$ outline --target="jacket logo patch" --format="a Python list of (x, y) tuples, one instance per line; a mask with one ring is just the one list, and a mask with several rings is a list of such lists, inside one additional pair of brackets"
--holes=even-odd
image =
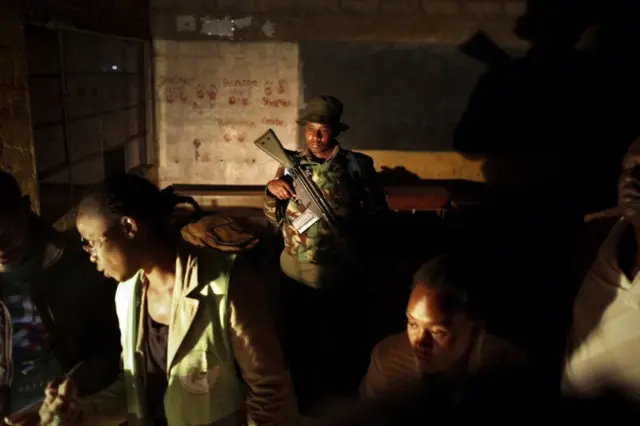
[(216, 357), (212, 352), (204, 351), (194, 351), (185, 356), (185, 357), (179, 365), (178, 373), (181, 384), (188, 392), (200, 394), (208, 393), (215, 386), (221, 375), (221, 367)]

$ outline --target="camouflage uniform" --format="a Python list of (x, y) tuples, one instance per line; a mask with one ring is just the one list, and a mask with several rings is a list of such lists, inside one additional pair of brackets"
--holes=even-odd
[[(363, 231), (371, 227), (378, 216), (388, 210), (384, 191), (377, 181), (372, 159), (368, 156), (343, 149), (336, 143), (331, 156), (324, 161), (316, 158), (307, 150), (289, 153), (290, 158), (309, 174), (340, 221), (340, 243), (322, 218), (302, 233), (298, 232), (292, 221), (304, 214), (304, 207), (296, 204), (295, 200), (279, 201), (266, 190), (264, 208), (267, 219), (282, 231), (285, 246), (280, 259), (280, 266), (285, 276), (280, 285), (281, 323), (283, 348), (290, 368), (300, 407), (303, 413), (319, 399), (348, 389), (355, 390), (360, 379), (366, 371), (369, 349), (361, 341), (362, 327), (359, 323), (365, 315), (363, 298), (358, 284), (368, 282), (364, 270), (346, 261), (345, 249), (357, 257), (360, 251)], [(339, 133), (349, 127), (340, 121), (342, 102), (330, 96), (321, 96), (309, 100), (297, 124), (303, 125), (307, 122), (328, 124)], [(276, 178), (287, 180), (291, 185), (291, 178), (282, 167), (276, 174)], [(338, 352), (343, 354), (339, 363), (326, 363), (327, 359)]]
[[(292, 157), (299, 163), (304, 171), (311, 171), (312, 178), (337, 216), (343, 219), (347, 229), (352, 231), (370, 223), (375, 216), (388, 209), (383, 189), (378, 185), (372, 159), (366, 155), (346, 150), (337, 145), (329, 159), (321, 163), (316, 160), (306, 151), (293, 153)], [(282, 230), (285, 244), (285, 252), (302, 263), (309, 263), (327, 265), (343, 263), (343, 257), (336, 248), (336, 241), (325, 220), (319, 220), (303, 233), (298, 233), (292, 222), (304, 212), (304, 208), (291, 201), (279, 201), (266, 191), (264, 205), (265, 215), (270, 222)], [(355, 250), (357, 233), (350, 232), (350, 235), (344, 236)], [(284, 171), (281, 167), (276, 174), (276, 178), (284, 178)]]

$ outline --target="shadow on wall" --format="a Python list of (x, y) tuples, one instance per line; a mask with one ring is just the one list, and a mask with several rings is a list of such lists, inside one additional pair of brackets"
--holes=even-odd
[(398, 166), (391, 168), (383, 165), (377, 175), (380, 182), (383, 186), (404, 185), (419, 185), (424, 181), (416, 174), (407, 169), (403, 166)]
[(506, 208), (474, 221), (473, 238), (481, 251), (491, 252), (500, 266), (491, 305), (496, 327), (540, 356), (550, 381), (556, 381), (571, 312), (573, 276), (572, 266), (576, 250), (576, 238), (581, 231), (583, 214), (609, 207), (615, 203), (615, 191), (622, 155), (630, 144), (640, 133), (639, 108), (640, 82), (638, 78), (640, 43), (638, 23), (640, 2), (619, 0), (529, 0), (526, 14), (519, 19), (514, 30), (519, 37), (532, 43), (532, 47), (523, 58), (489, 61), (490, 66), (477, 85), (455, 133), (454, 148), (471, 158), (484, 159), (483, 171), (489, 184), (512, 186), (521, 176), (535, 171), (517, 162), (513, 158), (553, 158), (551, 163), (542, 161), (537, 165), (539, 181), (526, 187), (518, 186), (504, 198)]
[(452, 149), (453, 133), (467, 103), (468, 98), (479, 78), (486, 69), (485, 65), (457, 50), (455, 46), (341, 42), (301, 42), (299, 48), (305, 99), (320, 94), (331, 94), (342, 100), (345, 106), (343, 121), (350, 125), (350, 130), (341, 134), (340, 140), (348, 148), (359, 150), (448, 151)]
[[(640, 134), (639, 108), (640, 82), (638, 77), (640, 42), (638, 25), (640, 2), (629, 0), (528, 0), (526, 13), (517, 21), (514, 31), (521, 39), (531, 42), (532, 46), (523, 58), (487, 61), (490, 66), (477, 85), (455, 133), (454, 148), (472, 158), (486, 158), (483, 169), (487, 182), (506, 183), (518, 180), (518, 175), (534, 172), (512, 161), (514, 155), (543, 157), (552, 153), (556, 160), (552, 165), (538, 165), (548, 169), (538, 175), (545, 184), (544, 174), (552, 178), (554, 187), (578, 194), (586, 190), (591, 198), (600, 196), (597, 205), (583, 207), (593, 211), (610, 206), (613, 201), (611, 192), (615, 187), (621, 156), (630, 142)], [(566, 182), (558, 182), (558, 176), (563, 176)]]

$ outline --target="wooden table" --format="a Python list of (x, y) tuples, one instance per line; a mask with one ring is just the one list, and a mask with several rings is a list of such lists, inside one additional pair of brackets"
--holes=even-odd
[[(447, 210), (451, 204), (450, 193), (444, 188), (440, 186), (420, 185), (422, 186), (392, 186), (385, 188), (390, 209), (395, 211), (418, 212), (432, 211), (441, 213)], [(264, 186), (236, 186), (175, 184), (175, 189), (179, 193), (197, 198), (205, 204), (204, 200), (208, 200), (214, 204), (227, 207), (262, 207), (264, 192)]]

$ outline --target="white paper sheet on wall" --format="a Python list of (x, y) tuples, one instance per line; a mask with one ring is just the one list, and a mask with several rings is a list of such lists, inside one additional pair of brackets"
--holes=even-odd
[(222, 37), (233, 38), (234, 33), (235, 29), (232, 20), (228, 17), (221, 19), (213, 19), (206, 17), (201, 19), (201, 33), (207, 35), (217, 36)]
[(297, 45), (290, 43), (257, 43), (154, 41), (158, 55), (155, 62), (156, 80), (155, 88), (159, 153), (159, 171), (161, 184), (178, 183), (240, 185), (264, 184), (273, 177), (278, 164), (254, 146), (253, 141), (269, 128), (273, 128), (285, 146), (294, 150), (298, 145), (298, 127), (295, 122), (298, 114), (300, 83)]

